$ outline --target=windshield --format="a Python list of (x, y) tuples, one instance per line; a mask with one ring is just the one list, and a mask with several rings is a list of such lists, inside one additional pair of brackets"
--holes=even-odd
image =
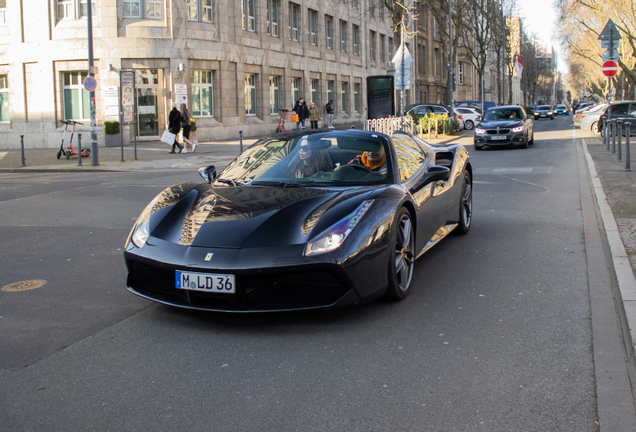
[(521, 120), (524, 118), (524, 114), (520, 108), (516, 108), (499, 108), (489, 109), (484, 116), (484, 121), (490, 121), (513, 120)]
[(549, 110), (547, 111), (551, 110), (551, 107), (547, 105), (543, 105), (538, 107), (538, 110)]
[(364, 185), (386, 183), (392, 176), (391, 164), (388, 163), (387, 140), (383, 135), (340, 131), (294, 136), (285, 135), (265, 138), (257, 142), (241, 154), (221, 173), (216, 182), (235, 186), (242, 185), (295, 186)]

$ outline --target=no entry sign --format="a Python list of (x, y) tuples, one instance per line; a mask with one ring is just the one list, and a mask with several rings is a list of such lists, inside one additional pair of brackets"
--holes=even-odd
[(609, 61), (604, 62), (602, 66), (602, 71), (604, 75), (608, 77), (612, 77), (616, 75), (618, 71), (618, 66), (616, 62), (611, 60), (607, 60)]

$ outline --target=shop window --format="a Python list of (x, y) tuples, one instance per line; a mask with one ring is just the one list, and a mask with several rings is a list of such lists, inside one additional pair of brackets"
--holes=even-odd
[(83, 88), (83, 81), (88, 75), (88, 71), (76, 71), (72, 72), (63, 72), (63, 93), (64, 115), (64, 119), (69, 120), (90, 119), (90, 93)]

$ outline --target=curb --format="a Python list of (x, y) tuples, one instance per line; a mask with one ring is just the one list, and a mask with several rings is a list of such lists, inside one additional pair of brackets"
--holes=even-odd
[(616, 307), (621, 320), (624, 345), (631, 378), (636, 376), (636, 351), (635, 347), (636, 333), (636, 280), (615, 219), (597, 172), (595, 164), (588, 150), (586, 140), (581, 139), (582, 144), (594, 193), (603, 224), (611, 255), (611, 262), (619, 289), (615, 294), (617, 298)]

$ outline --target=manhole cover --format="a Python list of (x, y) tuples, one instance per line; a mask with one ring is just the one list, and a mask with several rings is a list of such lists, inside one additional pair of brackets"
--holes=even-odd
[(46, 284), (48, 282), (44, 280), (31, 280), (27, 281), (23, 281), (10, 284), (0, 288), (0, 291), (9, 292), (17, 292), (29, 290), (36, 289)]

